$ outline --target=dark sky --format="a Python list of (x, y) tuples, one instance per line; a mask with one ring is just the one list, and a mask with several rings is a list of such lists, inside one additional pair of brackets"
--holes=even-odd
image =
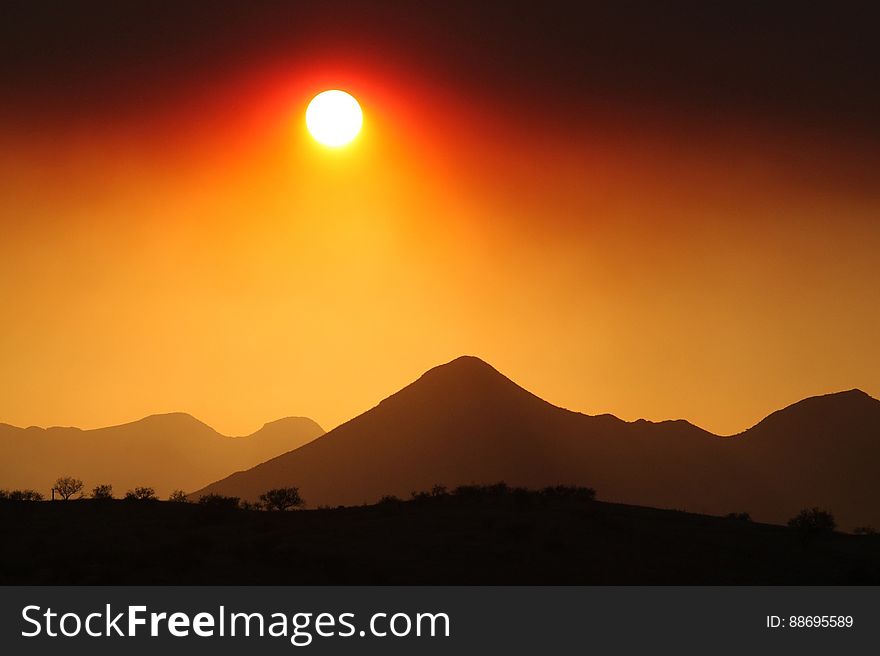
[(0, 83), (6, 112), (108, 112), (196, 88), (237, 70), (269, 60), (302, 62), (328, 54), (385, 61), (462, 93), (473, 91), (500, 100), (514, 100), (522, 109), (551, 103), (572, 108), (596, 98), (703, 114), (740, 114), (808, 125), (814, 129), (880, 134), (880, 41), (877, 37), (877, 11), (867, 4), (780, 2), (671, 2), (633, 1), (597, 3), (511, 2), (390, 2), (326, 1), (318, 3), (213, 0), (209, 2), (47, 2), (3, 2), (0, 18)]

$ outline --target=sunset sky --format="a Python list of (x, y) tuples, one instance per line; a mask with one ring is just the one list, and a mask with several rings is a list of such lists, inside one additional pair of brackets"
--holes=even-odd
[[(829, 16), (792, 4), (735, 3), (725, 10), (699, 3), (628, 3), (626, 9), (571, 9), (547, 3), (359, 3), (146, 3), (26, 3), (4, 4), (0, 46), (0, 421), (18, 425), (104, 426), (166, 411), (188, 411), (225, 434), (246, 434), (278, 416), (306, 415), (328, 429), (367, 409), (429, 368), (463, 354), (477, 355), (544, 399), (577, 411), (650, 419), (685, 418), (719, 434), (741, 431), (771, 411), (806, 396), (856, 387), (880, 397), (880, 93), (876, 25), (854, 10)], [(352, 144), (334, 151), (317, 144), (305, 130), (304, 110), (315, 93), (335, 87), (354, 94), (364, 111), (363, 131)]]

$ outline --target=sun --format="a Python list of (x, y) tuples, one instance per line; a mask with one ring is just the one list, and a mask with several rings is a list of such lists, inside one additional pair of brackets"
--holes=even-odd
[(347, 92), (339, 90), (326, 90), (315, 96), (310, 102), (306, 111), (306, 125), (311, 135), (321, 144), (331, 147), (341, 147), (351, 142), (361, 130), (363, 119), (361, 107), (355, 98)]

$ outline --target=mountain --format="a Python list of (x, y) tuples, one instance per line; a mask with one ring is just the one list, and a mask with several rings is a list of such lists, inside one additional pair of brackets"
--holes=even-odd
[(774, 413), (750, 429), (732, 438), (737, 447), (736, 453), (742, 475), (749, 484), (739, 493), (743, 503), (758, 508), (772, 500), (773, 506), (785, 509), (817, 506), (830, 508), (845, 529), (867, 525), (880, 527), (880, 402), (859, 389), (805, 399)]
[(132, 423), (92, 430), (62, 427), (42, 428), (32, 427), (24, 429), (0, 423), (0, 488), (33, 488), (47, 495), (57, 477), (67, 475), (82, 479), (88, 491), (97, 484), (112, 484), (117, 497), (132, 487), (143, 485), (154, 487), (160, 496), (165, 496), (174, 489), (192, 490), (232, 471), (250, 467), (320, 436), (324, 432), (314, 421), (301, 417), (291, 417), (272, 422), (247, 437), (225, 437), (187, 413), (152, 415)]
[(269, 488), (296, 485), (309, 506), (362, 504), (390, 494), (408, 498), (411, 491), (428, 489), (437, 483), (449, 486), (504, 481), (511, 485), (534, 487), (559, 484), (592, 485), (603, 500), (716, 514), (745, 511), (762, 521), (783, 522), (803, 507), (817, 505), (831, 508), (844, 528), (860, 524), (880, 525), (877, 471), (880, 464), (880, 402), (857, 390), (808, 399), (778, 412), (738, 436), (716, 436), (685, 421), (625, 422), (611, 415), (588, 416), (557, 407), (523, 389), (478, 358), (465, 356), (433, 369), (374, 408), (305, 445), (245, 471), (235, 473), (192, 494), (193, 499), (210, 492), (253, 499)]

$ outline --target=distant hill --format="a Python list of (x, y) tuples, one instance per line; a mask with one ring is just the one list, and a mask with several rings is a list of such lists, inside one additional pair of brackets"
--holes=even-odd
[(212, 492), (254, 499), (268, 488), (297, 485), (310, 507), (361, 504), (389, 494), (407, 497), (411, 491), (425, 489), (436, 483), (450, 486), (503, 480), (512, 485), (535, 487), (564, 483), (593, 486), (604, 500), (707, 513), (748, 512), (758, 520), (782, 523), (803, 507), (816, 505), (831, 508), (843, 528), (869, 524), (880, 527), (880, 402), (857, 390), (808, 399), (775, 413), (741, 435), (720, 438), (685, 421), (625, 422), (611, 415), (588, 416), (556, 407), (525, 390), (476, 357), (462, 357), (431, 370), (372, 409), (307, 444), (243, 472), (235, 473), (192, 494), (193, 498)]
[(226, 437), (188, 414), (174, 413), (150, 416), (135, 422), (93, 430), (61, 427), (45, 428), (32, 427), (24, 429), (0, 423), (0, 488), (33, 488), (48, 496), (56, 477), (70, 475), (82, 479), (89, 490), (97, 484), (112, 484), (117, 497), (137, 485), (152, 486), (163, 497), (175, 489), (192, 490), (232, 471), (253, 466), (279, 454), (298, 447), (322, 434), (323, 430), (312, 419), (292, 417), (270, 423), (247, 437)]

